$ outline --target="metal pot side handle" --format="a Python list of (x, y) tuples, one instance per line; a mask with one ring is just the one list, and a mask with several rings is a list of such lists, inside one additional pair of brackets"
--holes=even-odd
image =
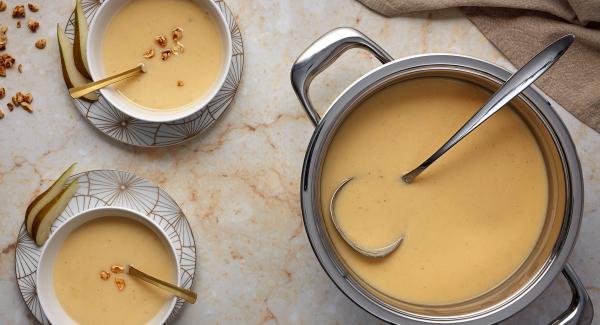
[(593, 306), (583, 284), (571, 266), (567, 263), (562, 272), (566, 279), (572, 291), (573, 295), (571, 303), (567, 310), (550, 323), (553, 325), (573, 325), (578, 324), (583, 325), (587, 325), (591, 324), (594, 314)]
[(368, 50), (383, 64), (393, 61), (393, 58), (378, 45), (369, 38), (360, 32), (352, 28), (342, 27), (330, 31), (318, 39), (305, 50), (298, 58), (292, 66), (291, 75), (291, 80), (293, 88), (296, 94), (314, 125), (318, 124), (321, 118), (310, 101), (308, 94), (309, 87), (314, 77), (331, 65), (338, 57), (346, 51), (353, 48), (362, 48)]

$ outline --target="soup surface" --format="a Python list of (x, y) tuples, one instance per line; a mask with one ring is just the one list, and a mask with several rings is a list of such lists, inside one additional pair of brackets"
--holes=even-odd
[[(107, 28), (102, 47), (105, 74), (111, 75), (136, 66), (140, 63), (144, 63), (148, 69), (146, 73), (119, 83), (114, 87), (132, 101), (146, 108), (162, 110), (174, 109), (190, 103), (207, 94), (218, 78), (223, 68), (224, 45), (217, 21), (207, 10), (192, 0), (130, 0), (112, 19)], [(183, 30), (182, 37), (179, 41), (184, 47), (183, 53), (169, 56), (165, 61), (160, 54), (167, 49), (173, 50), (176, 45), (171, 32), (178, 27)], [(167, 39), (166, 47), (161, 47), (154, 38), (162, 35)], [(145, 58), (144, 53), (151, 49), (155, 52), (153, 58)], [(184, 85), (179, 85), (179, 80)]]
[[(164, 291), (124, 273), (114, 274), (110, 269), (112, 265), (124, 266), (131, 264), (152, 275), (171, 282), (176, 282), (176, 273), (173, 266), (174, 262), (170, 251), (156, 234), (150, 229), (138, 222), (120, 217), (107, 217), (93, 220), (79, 227), (69, 235), (60, 249), (54, 267), (53, 280), (56, 294), (61, 305), (71, 318), (81, 324), (144, 324), (153, 318), (156, 313), (173, 297)], [(125, 282), (125, 287), (120, 291), (116, 285), (115, 278), (122, 278)], [(110, 278), (104, 280), (99, 276), (102, 271), (110, 272)]]
[[(339, 255), (353, 272), (369, 285), (390, 296), (406, 302), (430, 305), (457, 303), (480, 295), (494, 288), (513, 273), (529, 255), (541, 233), (548, 205), (548, 181), (543, 157), (535, 139), (525, 124), (513, 110), (504, 108), (464, 139), (407, 186), (399, 178), (406, 172), (417, 166), (441, 145), (472, 116), (490, 96), (487, 91), (465, 82), (440, 78), (422, 78), (402, 82), (385, 88), (363, 102), (342, 124), (331, 143), (323, 166), (321, 186), (322, 209), (328, 232)], [(383, 258), (369, 258), (357, 253), (341, 239), (330, 220), (329, 201), (334, 190), (342, 180), (351, 176), (356, 176), (339, 194), (336, 205), (336, 213), (339, 224), (352, 240), (366, 247), (376, 248), (385, 246), (404, 234), (404, 241), (396, 251)]]

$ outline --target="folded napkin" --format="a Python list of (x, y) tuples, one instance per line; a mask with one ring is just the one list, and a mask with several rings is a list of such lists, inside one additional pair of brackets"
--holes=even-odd
[(467, 17), (515, 66), (520, 67), (545, 46), (565, 34), (572, 33), (576, 35), (576, 41), (558, 63), (536, 82), (539, 87), (585, 124), (600, 132), (600, 0), (441, 0), (424, 1), (418, 0), (358, 0), (368, 7), (386, 16), (397, 16), (409, 13), (436, 10), (456, 7), (460, 8)]

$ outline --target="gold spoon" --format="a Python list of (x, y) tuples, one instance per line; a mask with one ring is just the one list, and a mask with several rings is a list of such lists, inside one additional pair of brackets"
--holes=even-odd
[(134, 68), (130, 69), (109, 77), (83, 85), (70, 88), (69, 92), (72, 98), (76, 99), (81, 97), (94, 91), (123, 80), (135, 76), (140, 73), (144, 73), (148, 71), (143, 64), (141, 63)]
[(128, 265), (127, 271), (129, 275), (133, 276), (167, 291), (183, 299), (189, 303), (194, 304), (197, 299), (197, 295), (195, 292), (156, 278), (144, 272), (143, 272), (131, 265)]

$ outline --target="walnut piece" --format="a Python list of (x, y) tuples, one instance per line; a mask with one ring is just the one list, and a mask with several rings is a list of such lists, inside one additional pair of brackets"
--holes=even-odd
[(33, 109), (30, 104), (26, 102), (22, 102), (21, 105), (22, 108), (26, 111), (30, 113), (33, 113)]
[(155, 40), (160, 47), (165, 48), (167, 45), (168, 41), (166, 37), (162, 35), (155, 37)]
[(0, 65), (0, 77), (6, 77), (6, 67), (5, 69), (4, 65)]
[(31, 12), (38, 12), (39, 10), (39, 6), (37, 4), (33, 3), (28, 3), (28, 7)]
[(0, 88), (0, 99), (2, 99), (5, 97), (6, 91), (5, 93), (5, 88), (1, 87)]
[(8, 26), (4, 25), (1, 25), (0, 28), (0, 33), (5, 34), (6, 34), (6, 33), (8, 30)]
[(24, 102), (31, 104), (33, 101), (33, 97), (31, 93), (25, 93), (25, 94), (18, 92), (21, 94), (22, 98), (21, 105)]
[(7, 54), (3, 54), (1, 55), (0, 56), (0, 65), (1, 65), (8, 69), (12, 67), (14, 65), (15, 61), (15, 60), (11, 55)]
[(183, 38), (183, 29), (179, 27), (177, 27), (172, 31), (172, 35), (173, 41), (177, 42)]
[(19, 28), (21, 28), (21, 21), (17, 21), (16, 23), (16, 27)]
[(34, 20), (29, 20), (28, 23), (28, 27), (31, 31), (31, 32), (35, 33), (39, 27), (40, 25), (38, 21)]
[(120, 291), (124, 290), (125, 286), (125, 280), (123, 278), (115, 277), (115, 283), (117, 287)]
[(173, 49), (174, 54), (178, 55), (183, 53), (185, 49), (182, 43), (179, 42), (178, 41)]
[(8, 104), (7, 102), (7, 106), (10, 112), (12, 112), (14, 108), (14, 105), (13, 104), (9, 102)]
[(4, 111), (3, 113), (2, 109), (0, 109), (0, 119), (3, 119), (5, 116)]
[(144, 58), (149, 59), (153, 58), (155, 55), (154, 49), (150, 48), (152, 49), (147, 50), (144, 54)]
[(19, 64), (17, 70), (18, 68), (18, 72), (22, 74), (23, 70), (23, 65), (21, 64)]
[(182, 80), (178, 80), (177, 82), (177, 86), (181, 87), (184, 86), (184, 82)]
[(24, 18), (26, 15), (25, 9), (24, 5), (18, 5), (16, 6), (15, 6), (12, 13), (12, 17), (15, 18)]
[(6, 49), (6, 45), (8, 40), (6, 34), (8, 30), (8, 26), (4, 25), (1, 25), (0, 28), (0, 51), (2, 51)]
[(118, 274), (116, 273), (122, 273), (124, 271), (124, 267), (119, 265), (112, 265), (111, 268), (111, 272)]
[(44, 49), (46, 46), (46, 40), (44, 39), (39, 39), (39, 40), (35, 42), (35, 47), (39, 49)]
[(161, 55), (161, 59), (164, 61), (165, 61), (173, 55), (173, 51), (171, 49), (167, 49), (167, 50), (162, 51)]
[(0, 12), (2, 12), (6, 10), (7, 6), (7, 4), (3, 1), (0, 0)]
[(108, 280), (110, 277), (110, 273), (105, 271), (101, 271), (100, 274), (100, 278), (103, 280)]

